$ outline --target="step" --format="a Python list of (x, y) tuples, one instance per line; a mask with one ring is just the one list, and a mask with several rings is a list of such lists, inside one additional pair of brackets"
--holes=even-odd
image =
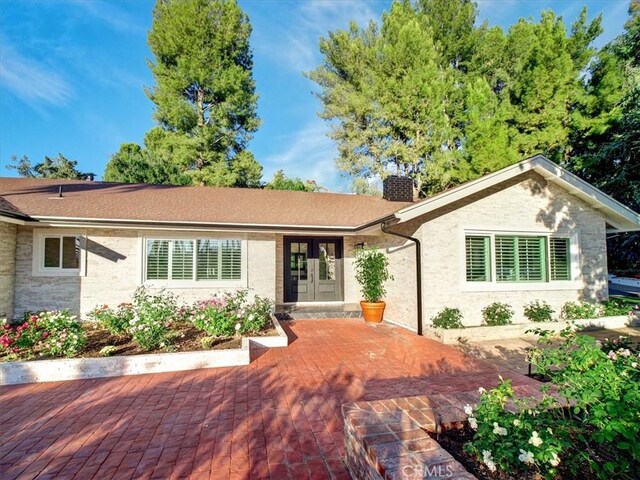
[(288, 304), (276, 305), (275, 315), (278, 320), (293, 320), (312, 319), (335, 318), (361, 318), (361, 310), (358, 304), (336, 303), (322, 303)]

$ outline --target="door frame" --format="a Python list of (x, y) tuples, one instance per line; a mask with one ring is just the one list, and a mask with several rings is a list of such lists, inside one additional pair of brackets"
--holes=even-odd
[[(288, 304), (295, 303), (303, 303), (344, 302), (344, 237), (314, 236), (283, 236), (283, 302)], [(311, 249), (308, 259), (310, 264), (309, 273), (313, 275), (314, 300), (305, 300), (301, 302), (290, 297), (292, 284), (290, 266), (291, 242), (304, 241), (309, 242)], [(337, 298), (330, 300), (317, 299), (319, 294), (318, 289), (319, 284), (316, 280), (318, 272), (319, 258), (317, 244), (324, 242), (336, 242), (336, 278)]]

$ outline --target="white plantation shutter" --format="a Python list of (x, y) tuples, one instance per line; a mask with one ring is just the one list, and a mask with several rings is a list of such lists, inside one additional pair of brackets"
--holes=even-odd
[(238, 240), (226, 240), (220, 242), (220, 279), (227, 280), (236, 280), (241, 278), (241, 242)]
[(147, 269), (146, 280), (164, 280), (168, 279), (169, 247), (169, 240), (147, 240)]
[(195, 281), (238, 280), (242, 279), (242, 240), (225, 240), (209, 239), (187, 240), (177, 239), (169, 240), (161, 239), (159, 240), (147, 240), (146, 280), (188, 280)]
[(197, 280), (215, 280), (219, 279), (219, 242), (216, 240), (207, 239), (203, 240), (198, 240), (197, 253)]
[(550, 276), (551, 280), (571, 280), (570, 267), (570, 242), (568, 238), (560, 238), (552, 237), (550, 240)]
[(193, 247), (194, 241), (190, 240), (175, 240), (171, 241), (171, 251), (171, 279), (176, 280), (193, 280), (193, 258), (194, 254)]

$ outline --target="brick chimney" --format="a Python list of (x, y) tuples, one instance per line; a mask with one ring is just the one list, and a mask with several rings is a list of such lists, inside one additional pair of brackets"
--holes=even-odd
[(383, 184), (383, 198), (390, 201), (413, 202), (413, 191), (414, 187), (413, 180), (409, 177), (392, 175), (384, 179)]

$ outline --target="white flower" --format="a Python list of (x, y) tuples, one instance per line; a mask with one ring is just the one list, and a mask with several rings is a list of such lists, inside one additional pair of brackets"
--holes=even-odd
[(490, 471), (495, 471), (496, 467), (494, 462), (492, 458), (492, 455), (491, 451), (487, 450), (483, 450), (482, 455), (483, 453), (483, 463), (488, 467)]
[(628, 349), (622, 349), (622, 348), (618, 350), (618, 354), (621, 356), (625, 357), (629, 357), (631, 354), (630, 350)]
[(550, 435), (553, 435), (553, 432), (551, 428), (549, 427), (548, 426), (547, 430)]
[(524, 463), (529, 464), (533, 464), (534, 462), (533, 453), (529, 451), (526, 451), (522, 449), (520, 449), (520, 454), (517, 458)]
[(610, 351), (607, 356), (610, 360), (615, 360), (617, 359), (617, 355), (614, 351)]
[(556, 453), (554, 452), (552, 452), (552, 459), (550, 460), (549, 461), (550, 464), (555, 467), (559, 465), (560, 463), (560, 459)]
[(251, 321), (255, 318), (254, 314), (250, 314), (248, 317), (248, 320)]
[(475, 417), (469, 417), (468, 419), (469, 425), (473, 430), (477, 430), (478, 426), (477, 421)]
[(520, 421), (519, 419), (514, 419), (513, 423), (515, 427), (516, 426), (519, 426), (521, 422)]
[(241, 328), (241, 323), (236, 323), (235, 328), (236, 331), (239, 331)]
[(637, 362), (632, 362), (631, 365), (633, 368), (637, 368), (638, 364)]
[(473, 411), (473, 407), (472, 407), (468, 404), (467, 403), (464, 407), (464, 411), (467, 416), (468, 416), (472, 415)]
[(479, 393), (482, 394), (486, 393), (486, 391), (483, 387), (479, 387), (478, 390)]
[(535, 430), (532, 434), (532, 436), (529, 440), (528, 443), (536, 447), (539, 447), (541, 444), (542, 446), (543, 441), (538, 435), (538, 434)]
[(240, 313), (239, 312), (236, 316), (238, 319), (242, 318), (242, 314)]
[(507, 435), (507, 431), (506, 428), (500, 427), (498, 423), (496, 422), (494, 422), (494, 428), (493, 433), (497, 435), (505, 436)]

